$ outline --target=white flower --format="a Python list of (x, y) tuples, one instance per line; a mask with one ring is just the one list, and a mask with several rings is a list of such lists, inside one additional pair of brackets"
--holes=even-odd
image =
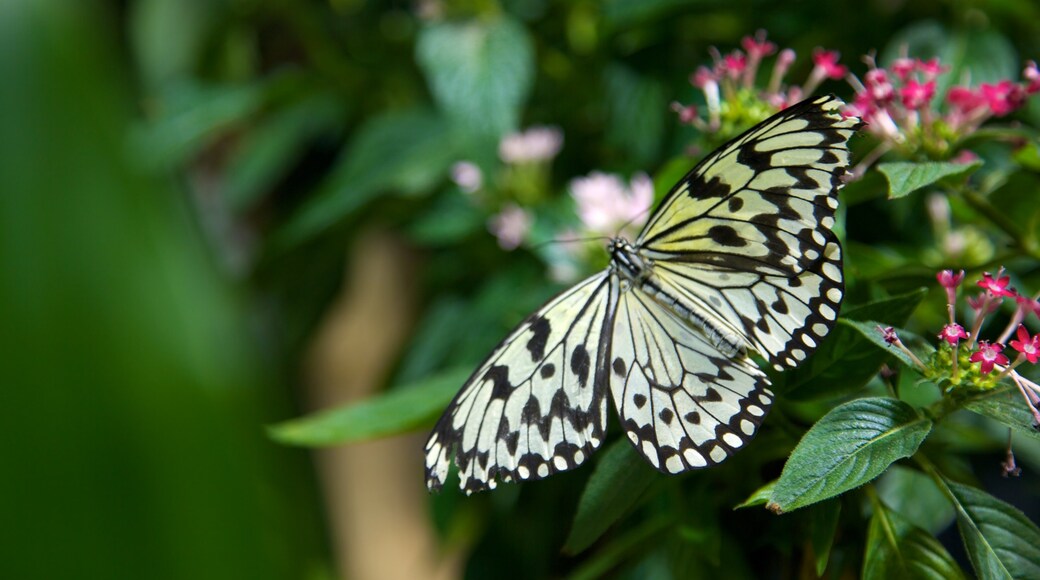
[(574, 179), (570, 184), (571, 194), (577, 204), (577, 214), (588, 230), (610, 236), (619, 235), (621, 228), (641, 226), (645, 222), (654, 197), (653, 183), (645, 173), (635, 174), (627, 186), (618, 175), (593, 172), (586, 177)]
[(499, 156), (504, 162), (515, 164), (550, 160), (558, 154), (563, 142), (562, 132), (557, 127), (536, 126), (519, 133), (514, 133), (503, 137), (499, 145)]
[(513, 250), (519, 246), (530, 229), (534, 218), (525, 210), (514, 204), (507, 204), (500, 212), (489, 219), (488, 228), (498, 239), (499, 246), (506, 250)]
[(483, 183), (483, 174), (479, 167), (474, 163), (467, 161), (461, 161), (454, 164), (451, 169), (451, 178), (461, 189), (467, 193), (472, 193), (480, 189)]

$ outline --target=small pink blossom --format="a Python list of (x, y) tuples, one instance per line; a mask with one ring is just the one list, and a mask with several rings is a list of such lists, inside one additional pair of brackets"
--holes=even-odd
[(986, 105), (986, 100), (979, 92), (963, 86), (955, 86), (948, 89), (946, 100), (951, 106), (955, 110), (962, 115), (968, 115), (978, 110)]
[(951, 345), (956, 346), (961, 339), (966, 339), (969, 337), (963, 327), (956, 323), (952, 323), (944, 326), (941, 332), (938, 336), (941, 339), (946, 341)]
[(900, 95), (903, 105), (908, 109), (916, 110), (927, 106), (934, 96), (936, 85), (935, 81), (930, 81), (922, 83), (910, 78), (900, 90)]
[(949, 67), (940, 64), (939, 60), (936, 56), (926, 61), (922, 61), (918, 59), (915, 64), (915, 68), (928, 80), (932, 80), (942, 73), (948, 71)]
[(1018, 340), (1013, 340), (1009, 343), (1014, 349), (1020, 353), (1031, 363), (1036, 364), (1040, 358), (1040, 333), (1031, 337), (1025, 327), (1020, 324), (1017, 331), (1017, 336)]
[(1004, 297), (1012, 297), (1016, 295), (1015, 289), (1009, 288), (1010, 277), (1006, 276), (1000, 277), (1000, 271), (995, 279), (989, 272), (983, 274), (983, 279), (978, 282), (978, 286), (990, 292), (993, 296)]
[(1040, 72), (1035, 61), (1029, 61), (1026, 66), (1023, 72), (1023, 78), (1028, 81), (1025, 91), (1031, 95), (1040, 92)]
[(1029, 314), (1033, 314), (1039, 318), (1040, 318), (1040, 300), (1017, 294), (1015, 296), (1018, 310), (1021, 312), (1020, 320), (1024, 320)]
[(843, 78), (847, 72), (847, 68), (843, 65), (838, 64), (839, 54), (837, 51), (831, 51), (818, 49), (813, 52), (813, 59), (815, 66), (814, 70), (819, 70), (825, 78), (836, 79)]
[(461, 161), (454, 164), (451, 169), (451, 179), (464, 191), (468, 193), (472, 193), (480, 189), (483, 183), (483, 174), (479, 167), (474, 163), (467, 161)]
[(902, 57), (894, 60), (889, 67), (889, 68), (900, 80), (905, 81), (914, 70), (915, 68), (915, 62), (913, 59)]
[(574, 179), (570, 185), (571, 193), (577, 204), (577, 212), (582, 222), (589, 231), (611, 236), (617, 235), (620, 229), (629, 225), (637, 226), (645, 222), (647, 211), (653, 202), (654, 192), (653, 184), (649, 176), (643, 173), (636, 174), (627, 186), (617, 175), (593, 172), (586, 177)]
[(989, 108), (995, 116), (1005, 116), (1024, 104), (1026, 96), (1025, 90), (1017, 84), (1009, 80), (1003, 80), (995, 84), (981, 83), (979, 89)]
[(864, 76), (867, 92), (862, 94), (873, 101), (880, 103), (885, 103), (891, 100), (894, 96), (895, 90), (884, 69), (873, 68), (867, 71)]
[(744, 71), (747, 64), (747, 59), (745, 55), (739, 51), (734, 51), (728, 55), (724, 56), (719, 64), (719, 73), (723, 74), (732, 79), (738, 79)]
[(936, 275), (937, 279), (942, 287), (948, 290), (952, 289), (955, 290), (961, 283), (965, 276), (964, 270), (961, 270), (955, 274), (952, 270), (943, 270)]
[(986, 341), (979, 341), (979, 349), (970, 356), (970, 361), (980, 363), (980, 369), (983, 374), (988, 374), (992, 371), (995, 364), (1006, 365), (1009, 361), (1008, 357), (1000, 352), (1005, 348), (999, 343), (995, 343), (991, 344)]
[(899, 340), (893, 327), (882, 327), (878, 326), (878, 330), (880, 330), (882, 334), (883, 339), (886, 343), (890, 345), (895, 343)]
[(507, 204), (499, 213), (491, 217), (488, 223), (489, 230), (497, 237), (500, 247), (506, 250), (516, 249), (522, 243), (524, 238), (530, 230), (533, 223), (533, 217), (524, 209), (514, 204)]
[(717, 83), (718, 78), (712, 70), (705, 66), (699, 66), (695, 72), (690, 76), (690, 82), (695, 88), (704, 89), (710, 83)]
[(522, 132), (505, 135), (499, 145), (499, 156), (505, 163), (523, 163), (547, 161), (555, 157), (561, 149), (563, 142), (563, 134), (557, 127), (537, 126)]
[(990, 295), (983, 293), (973, 297), (968, 297), (967, 300), (969, 307), (974, 311), (976, 316), (987, 315), (996, 311), (999, 306), (999, 301), (995, 300), (990, 300)]
[(695, 125), (699, 120), (699, 112), (696, 106), (692, 104), (688, 105), (683, 105), (677, 102), (672, 102), (671, 109), (678, 115), (680, 123), (684, 125)]
[(741, 45), (749, 56), (757, 60), (773, 54), (777, 47), (774, 43), (765, 40), (766, 34), (764, 30), (759, 30), (754, 37), (749, 35), (742, 38)]
[(954, 157), (950, 160), (955, 163), (967, 165), (979, 160), (979, 156), (974, 152), (969, 149), (963, 149)]

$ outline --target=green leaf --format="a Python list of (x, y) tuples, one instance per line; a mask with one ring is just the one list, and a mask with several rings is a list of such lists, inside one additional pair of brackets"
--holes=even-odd
[(940, 479), (943, 483), (948, 497), (953, 502), (957, 513), (958, 527), (971, 563), (980, 578), (1040, 578), (1040, 529), (1016, 508), (976, 488)]
[(982, 161), (974, 161), (970, 163), (938, 162), (888, 162), (878, 164), (877, 168), (889, 181), (889, 199), (895, 199), (903, 197), (915, 191), (932, 185), (944, 179), (952, 179), (969, 175), (982, 166)]
[(612, 525), (636, 505), (645, 491), (659, 475), (640, 458), (628, 440), (623, 438), (616, 441), (606, 449), (588, 481), (579, 502), (570, 533), (564, 545), (564, 553), (575, 554), (586, 549)]
[[(606, 68), (604, 72), (605, 96), (608, 107), (607, 140), (611, 145), (621, 148), (630, 162), (636, 165), (647, 165), (657, 158), (661, 143), (667, 117), (667, 101), (662, 84), (618, 64)], [(687, 159), (686, 166), (687, 172), (693, 164)]]
[(288, 444), (313, 447), (335, 445), (384, 437), (411, 431), (431, 422), (442, 413), (472, 371), (471, 366), (447, 371), (414, 384), (400, 387), (378, 396), (330, 410), (322, 411), (309, 416), (280, 423), (268, 428), (269, 435), (277, 441)]
[(674, 528), (676, 516), (672, 514), (663, 514), (652, 518), (637, 526), (629, 529), (601, 549), (592, 557), (586, 560), (569, 576), (570, 580), (593, 580), (606, 577), (610, 571), (622, 563), (633, 559), (640, 554), (644, 554), (655, 547), (659, 546), (667, 532)]
[(295, 213), (277, 234), (274, 245), (277, 249), (300, 243), (349, 216), (381, 193), (389, 191), (413, 195), (430, 188), (443, 177), (458, 153), (457, 142), (447, 122), (435, 114), (421, 109), (386, 113), (367, 121), (356, 133), (334, 169), (308, 202)]
[(771, 497), (776, 484), (776, 479), (762, 486), (750, 495), (747, 500), (733, 508), (738, 509), (752, 507), (767, 504)]
[(531, 41), (524, 27), (508, 16), (502, 15), (496, 18), (461, 22), (438, 22), (430, 25), (421, 32), (416, 47), (416, 58), (426, 77), (433, 95), (441, 109), (472, 135), (497, 138), (518, 128), (522, 106), (532, 86), (534, 69), (534, 53)]
[(819, 503), (812, 508), (810, 538), (815, 556), (816, 575), (822, 578), (827, 567), (838, 524), (841, 508), (841, 502), (836, 498)]
[(822, 418), (809, 430), (796, 447), (784, 467), (767, 508), (773, 511), (785, 512), (829, 498), (855, 488), (877, 477), (895, 461), (912, 455), (931, 430), (932, 423), (907, 404), (896, 399), (879, 397), (859, 399), (838, 406)]
[[(907, 366), (916, 367), (910, 356), (900, 349), (885, 342), (883, 333), (878, 330), (878, 326), (886, 326), (874, 321), (859, 321), (844, 319), (840, 319), (839, 323), (853, 328), (874, 345), (883, 351), (897, 358)], [(906, 330), (895, 328), (895, 331), (899, 337), (901, 342), (909, 348), (912, 345), (926, 352), (916, 354), (930, 355), (935, 349), (920, 337)]]
[(998, 387), (989, 391), (973, 396), (965, 403), (964, 408), (997, 421), (1014, 429), (1016, 433), (1022, 434), (1035, 439), (1040, 439), (1040, 433), (1033, 427), (1034, 419), (1032, 413), (1028, 410), (1025, 402), (1015, 386), (1010, 385)]
[(875, 502), (868, 534), (862, 574), (864, 580), (887, 580), (893, 578), (915, 578), (940, 580), (965, 578), (964, 573), (945, 549), (931, 534), (913, 524), (880, 502)]
[(953, 508), (931, 477), (917, 470), (893, 464), (879, 480), (876, 485), (878, 496), (886, 505), (904, 517), (911, 523), (933, 534), (937, 534), (944, 530), (953, 522), (955, 515)]
[[(772, 377), (776, 390), (796, 400), (804, 400), (824, 396), (835, 397), (858, 389), (868, 382), (876, 373), (881, 364), (888, 360), (889, 354), (876, 348), (873, 343), (857, 329), (845, 324), (837, 324), (810, 359), (796, 368)], [(847, 309), (839, 320), (854, 321), (876, 321), (887, 326), (902, 326), (926, 294), (927, 290), (923, 289)]]

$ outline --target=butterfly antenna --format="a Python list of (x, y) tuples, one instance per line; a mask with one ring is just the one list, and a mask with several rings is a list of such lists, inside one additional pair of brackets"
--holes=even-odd
[(627, 228), (633, 223), (641, 219), (645, 216), (650, 213), (654, 206), (652, 201), (651, 204), (647, 207), (618, 227), (615, 233), (615, 238), (620, 237), (622, 232)]

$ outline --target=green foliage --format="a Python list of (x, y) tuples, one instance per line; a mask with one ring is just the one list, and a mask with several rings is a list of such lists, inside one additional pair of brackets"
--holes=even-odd
[(952, 482), (946, 482), (945, 490), (956, 509), (959, 530), (973, 567), (980, 578), (1033, 578), (1040, 574), (1040, 528), (1016, 508), (976, 488)]
[(944, 179), (952, 180), (968, 176), (981, 167), (981, 162), (964, 163), (942, 162), (924, 162), (920, 163), (906, 162), (887, 162), (879, 164), (877, 168), (887, 179), (889, 183), (888, 199), (896, 199), (904, 197), (915, 191), (929, 187)]
[(872, 480), (886, 470), (891, 463), (914, 454), (932, 428), (932, 423), (907, 404), (896, 399), (879, 397), (858, 399), (838, 406), (823, 417), (806, 433), (792, 453), (771, 495), (766, 507), (778, 513), (787, 512), (838, 495)]
[(880, 502), (875, 502), (873, 515), (869, 526), (862, 578), (869, 580), (895, 578), (927, 578), (938, 580), (966, 578), (964, 574), (950, 555), (930, 533), (914, 525)]

